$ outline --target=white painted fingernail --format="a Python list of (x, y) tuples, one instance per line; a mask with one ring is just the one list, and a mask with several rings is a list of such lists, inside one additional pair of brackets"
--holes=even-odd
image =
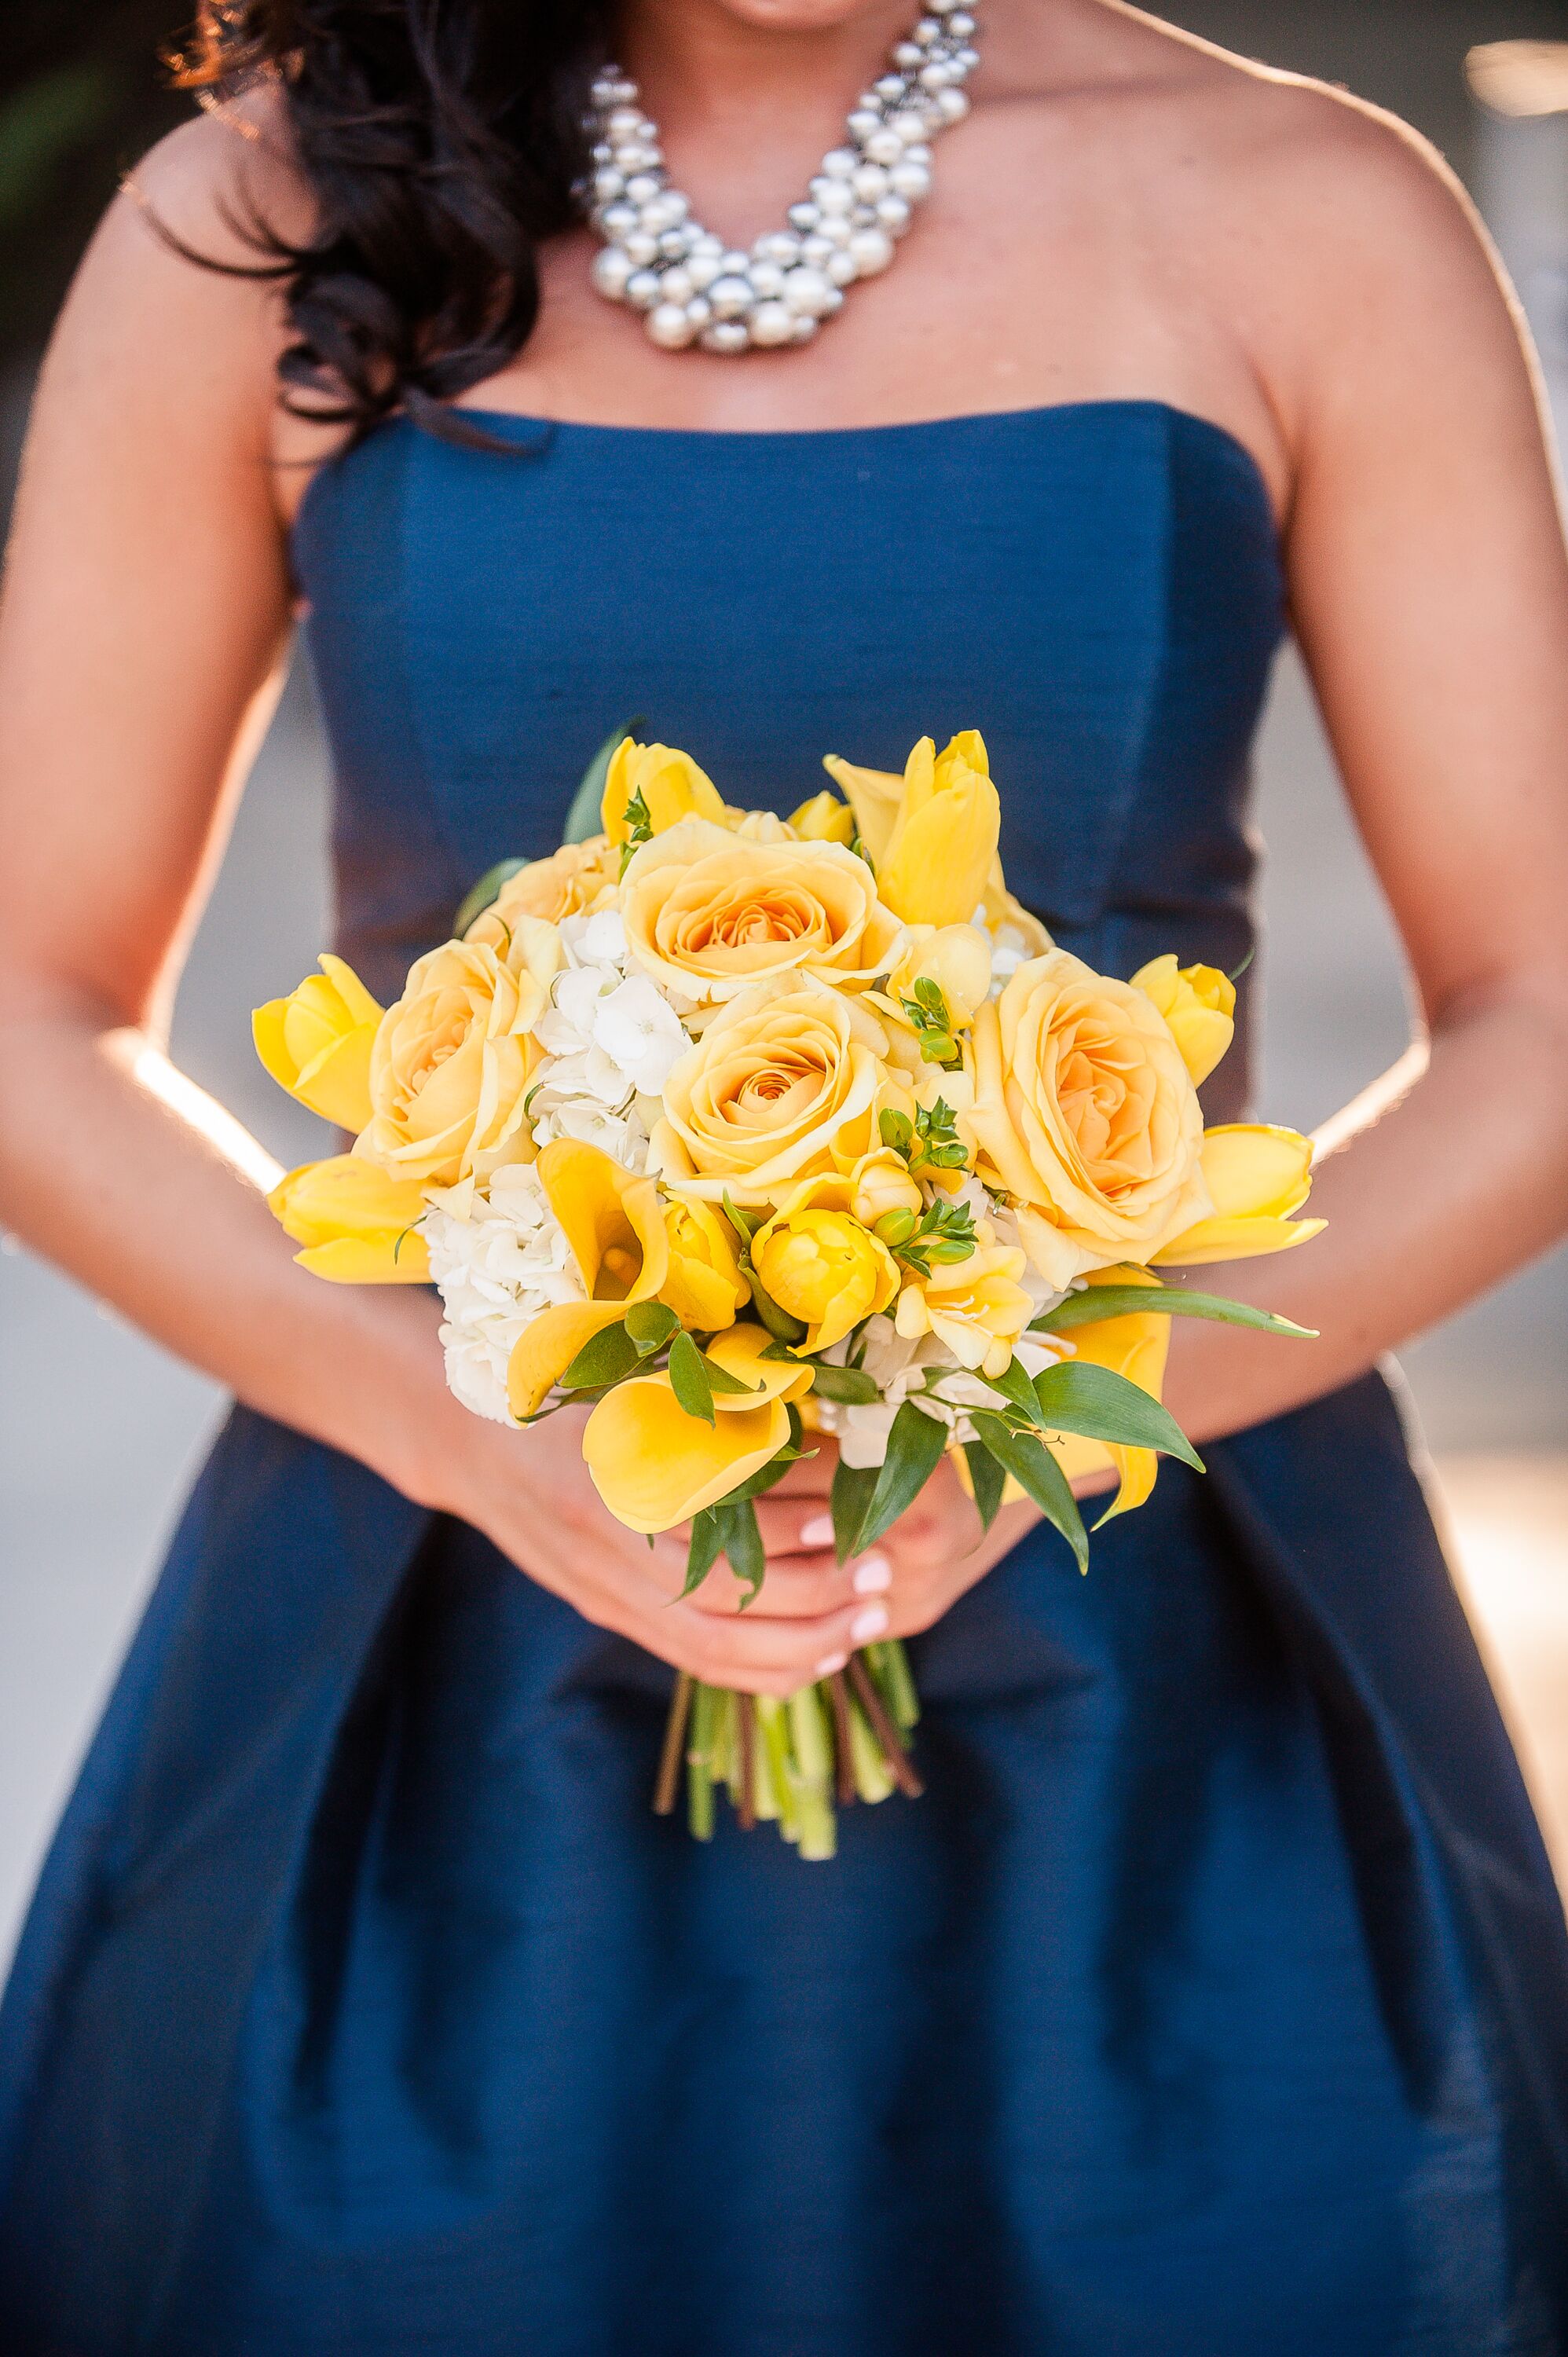
[(836, 1652), (823, 1658), (817, 1665), (814, 1674), (815, 1678), (822, 1679), (835, 1675), (846, 1666), (848, 1656), (843, 1652)]
[(879, 1594), (888, 1589), (892, 1583), (892, 1567), (887, 1559), (874, 1554), (866, 1557), (856, 1566), (853, 1578), (853, 1587), (856, 1593), (869, 1595)]
[(886, 1606), (880, 1602), (874, 1602), (863, 1608), (851, 1623), (850, 1635), (855, 1645), (865, 1644), (883, 1636), (889, 1624), (889, 1613)]
[(832, 1546), (834, 1539), (834, 1527), (831, 1515), (820, 1515), (808, 1521), (800, 1530), (800, 1544), (807, 1549), (815, 1549)]

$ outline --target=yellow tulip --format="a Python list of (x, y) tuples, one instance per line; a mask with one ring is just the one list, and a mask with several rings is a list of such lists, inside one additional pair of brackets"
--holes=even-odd
[(750, 1300), (749, 1287), (740, 1272), (734, 1232), (727, 1220), (698, 1199), (667, 1202), (662, 1209), (669, 1248), (669, 1273), (658, 1297), (692, 1329), (711, 1334), (732, 1326), (738, 1312)]
[(676, 1398), (667, 1372), (629, 1379), (612, 1389), (593, 1410), (583, 1435), (582, 1455), (603, 1501), (622, 1524), (639, 1533), (656, 1534), (671, 1528), (714, 1503), (772, 1460), (789, 1439), (789, 1409), (778, 1397), (753, 1406), (730, 1395), (715, 1396), (714, 1406), (728, 1408), (710, 1424), (686, 1413)]
[(826, 790), (801, 803), (789, 816), (789, 824), (799, 839), (830, 841), (847, 846), (853, 844), (857, 830), (852, 807)]
[(972, 731), (966, 739), (955, 739), (939, 760), (931, 738), (923, 738), (909, 756), (899, 814), (877, 871), (879, 895), (886, 907), (908, 922), (946, 927), (970, 920), (983, 899), (996, 854), (1000, 824), (1000, 800), (991, 779), (969, 758), (976, 750), (983, 759), (983, 748)]
[(319, 960), (322, 974), (307, 976), (290, 996), (269, 1002), (252, 1016), (255, 1050), (268, 1073), (291, 1095), (337, 1125), (358, 1134), (372, 1118), (369, 1079), (371, 1047), (383, 1011), (344, 961), (326, 953)]
[(1230, 1125), (1207, 1130), (1201, 1148), (1201, 1171), (1213, 1206), (1210, 1215), (1181, 1233), (1153, 1255), (1153, 1265), (1191, 1266), (1265, 1255), (1297, 1246), (1321, 1232), (1326, 1222), (1291, 1218), (1311, 1193), (1312, 1140), (1283, 1128), (1256, 1125)]
[(851, 763), (837, 755), (826, 756), (822, 764), (844, 793), (854, 814), (855, 830), (874, 865), (879, 868), (894, 830), (904, 794), (905, 780), (901, 775), (872, 770)]
[[(1073, 1331), (1077, 1361), (1104, 1367), (1137, 1384), (1157, 1401), (1161, 1399), (1172, 1320), (1168, 1316), (1137, 1314), (1088, 1325)], [(1154, 1490), (1160, 1462), (1155, 1451), (1099, 1442), (1078, 1436), (1062, 1436), (1051, 1442), (1052, 1452), (1069, 1480), (1076, 1480), (1112, 1467), (1121, 1478), (1118, 1494), (1103, 1519), (1108, 1520), (1143, 1505)], [(1090, 1284), (1157, 1284), (1144, 1272), (1129, 1266), (1096, 1272)]]
[(734, 1413), (777, 1400), (788, 1405), (803, 1400), (813, 1383), (813, 1370), (794, 1361), (771, 1358), (772, 1339), (758, 1324), (739, 1322), (712, 1339), (705, 1354), (723, 1370), (748, 1387), (748, 1394), (714, 1393), (714, 1410)]
[(1216, 1069), (1230, 1047), (1234, 1035), (1235, 985), (1219, 970), (1201, 965), (1178, 970), (1175, 955), (1167, 954), (1146, 963), (1133, 978), (1133, 986), (1143, 991), (1166, 1020), (1195, 1085), (1200, 1085)]
[[(754, 1235), (751, 1260), (766, 1293), (789, 1316), (808, 1327), (801, 1349), (814, 1353), (830, 1348), (867, 1317), (886, 1308), (897, 1295), (900, 1280), (897, 1266), (885, 1244), (845, 1211), (819, 1207), (817, 1183), (809, 1181)], [(835, 1192), (844, 1182), (829, 1179), (828, 1188)]]
[(414, 1284), (431, 1281), (427, 1248), (415, 1225), (425, 1207), (423, 1188), (416, 1182), (393, 1178), (374, 1164), (356, 1155), (340, 1155), (295, 1169), (276, 1186), (266, 1200), (289, 1238), (305, 1247), (295, 1256), (298, 1264), (323, 1278), (344, 1283)]
[(507, 1375), (510, 1412), (520, 1422), (534, 1415), (567, 1367), (594, 1335), (621, 1319), (629, 1304), (656, 1298), (671, 1273), (669, 1242), (656, 1184), (629, 1173), (596, 1146), (568, 1138), (547, 1144), (538, 1157), (539, 1177), (573, 1253), (587, 1297), (582, 1302), (553, 1306), (530, 1321), (512, 1350)]
[(618, 748), (609, 764), (602, 804), (602, 826), (611, 844), (624, 844), (631, 834), (628, 805), (639, 796), (647, 811), (650, 827), (655, 836), (686, 817), (697, 816), (723, 823), (727, 816), (725, 803), (710, 779), (687, 754), (659, 744), (640, 746), (627, 737)]

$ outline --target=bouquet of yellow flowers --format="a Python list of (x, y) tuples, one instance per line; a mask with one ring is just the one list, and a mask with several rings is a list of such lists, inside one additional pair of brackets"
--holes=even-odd
[[(1197, 1315), (1298, 1335), (1284, 1319), (1165, 1280), (1161, 1271), (1283, 1250), (1308, 1239), (1309, 1141), (1274, 1126), (1204, 1127), (1197, 1090), (1231, 1044), (1235, 991), (1223, 974), (1164, 956), (1121, 982), (1059, 949), (1007, 892), (997, 856), (1001, 806), (979, 734), (917, 745), (901, 777), (826, 759), (833, 783), (785, 818), (732, 808), (688, 755), (618, 731), (583, 782), (566, 844), (551, 857), (492, 869), (385, 1011), (338, 958), (254, 1017), (261, 1060), (288, 1092), (356, 1135), (352, 1151), (292, 1172), (270, 1199), (304, 1265), (333, 1281), (436, 1284), (449, 1386), (476, 1413), (519, 1426), (587, 1403), (582, 1453), (604, 1503), (629, 1529), (651, 1534), (689, 1524), (688, 1593), (723, 1555), (753, 1598), (766, 1571), (753, 1501), (822, 1435), (837, 1444), (831, 1505), (841, 1561), (886, 1532), (950, 1452), (986, 1528), (1006, 1499), (1030, 1498), (1086, 1567), (1089, 1544), (1071, 1483), (1109, 1465), (1120, 1479), (1112, 1515), (1149, 1497), (1161, 1451), (1202, 1466), (1159, 1399), (1171, 1317)], [(887, 1641), (784, 1702), (677, 1682), (655, 1805), (672, 1808), (683, 1764), (692, 1830), (712, 1834), (715, 1787), (726, 1786), (744, 1824), (770, 1819), (806, 1857), (833, 1854), (836, 1803), (920, 1789), (908, 1752), (918, 1707), (902, 1647)]]

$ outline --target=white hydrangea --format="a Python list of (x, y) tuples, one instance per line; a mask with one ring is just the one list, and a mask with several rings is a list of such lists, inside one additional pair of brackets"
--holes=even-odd
[(441, 1330), (449, 1387), (466, 1406), (497, 1422), (510, 1423), (505, 1380), (512, 1349), (525, 1327), (546, 1308), (585, 1298), (564, 1233), (552, 1211), (532, 1166), (510, 1166), (493, 1174), (487, 1200), (470, 1189), (455, 1189), (435, 1199), (421, 1225), (446, 1314)]
[(553, 984), (551, 1004), (535, 1027), (534, 1036), (545, 1053), (529, 1092), (529, 1114), (536, 1145), (568, 1136), (596, 1146), (624, 1166), (639, 1171), (646, 1168), (650, 1132), (669, 1072), (692, 1042), (674, 1009), (649, 977), (628, 970), (627, 942), (619, 915), (614, 909), (567, 919), (561, 929), (568, 963)]

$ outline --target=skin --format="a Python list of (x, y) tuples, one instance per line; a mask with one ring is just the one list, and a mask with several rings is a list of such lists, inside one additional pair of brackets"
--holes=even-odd
[[(1279, 512), (1297, 630), (1361, 827), (1406, 943), (1420, 1010), (1419, 1046), (1330, 1130), (1314, 1207), (1332, 1226), (1307, 1252), (1221, 1273), (1223, 1285), (1322, 1330), (1309, 1348), (1178, 1323), (1166, 1397), (1199, 1442), (1289, 1409), (1348, 1380), (1550, 1245), (1568, 1216), (1568, 571), (1529, 361), (1478, 231), (1450, 176), (1407, 132), (1338, 94), (1243, 65), (1107, 0), (988, 0), (973, 116), (941, 143), (935, 194), (898, 261), (810, 349), (736, 361), (655, 351), (633, 319), (591, 295), (585, 233), (547, 253), (538, 334), (469, 404), (594, 421), (731, 429), (837, 426), (1109, 397), (1158, 397), (1214, 420), (1253, 451)], [(272, 381), (282, 326), (274, 294), (179, 263), (127, 197), (109, 215), (65, 310), (38, 403), (0, 633), (0, 1211), (23, 1239), (255, 1406), (366, 1460), (416, 1500), (464, 1517), (585, 1617), (714, 1682), (787, 1692), (868, 1635), (927, 1628), (1030, 1526), (1032, 1509), (1008, 1510), (983, 1544), (954, 1480), (939, 1478), (867, 1564), (839, 1570), (822, 1545), (823, 1458), (759, 1508), (771, 1566), (762, 1604), (740, 1620), (727, 1572), (680, 1604), (681, 1537), (648, 1548), (605, 1514), (559, 1425), (518, 1437), (468, 1416), (443, 1388), (433, 1303), (412, 1293), (331, 1288), (301, 1274), (261, 1200), (270, 1158), (164, 1058), (167, 1005), (257, 728), (270, 708), (292, 611), (285, 527), (330, 436), (279, 414)], [(779, 221), (910, 9), (847, 0), (639, 0), (622, 47), (697, 210), (742, 241)], [(143, 199), (209, 253), (235, 252), (220, 208), (245, 189), (288, 226), (305, 218), (279, 124), (265, 105), (177, 134), (138, 176)]]

